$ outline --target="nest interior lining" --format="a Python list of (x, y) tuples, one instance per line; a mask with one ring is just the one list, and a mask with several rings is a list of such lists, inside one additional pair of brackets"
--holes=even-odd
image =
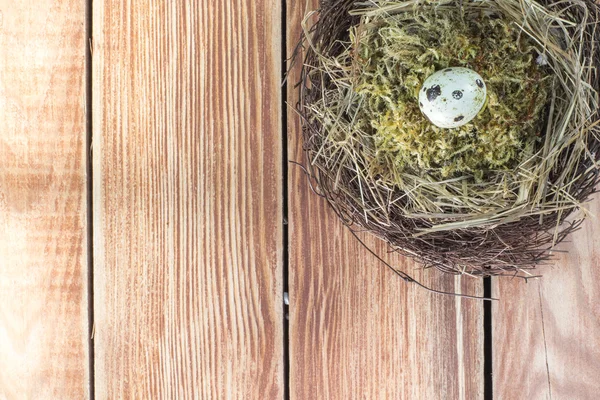
[[(358, 136), (363, 140), (372, 140), (374, 153), (365, 155), (370, 174), (395, 185), (402, 185), (402, 172), (425, 173), (440, 180), (461, 175), (471, 175), (480, 182), (488, 175), (497, 174), (502, 170), (510, 172), (522, 161), (533, 155), (533, 150), (542, 133), (542, 109), (546, 103), (551, 77), (546, 68), (535, 61), (537, 54), (531, 40), (506, 20), (482, 13), (478, 18), (464, 18), (459, 9), (437, 13), (434, 9), (378, 17), (372, 22), (367, 18), (350, 31), (351, 48), (337, 57), (337, 63), (354, 65), (351, 85), (356, 95), (341, 97), (341, 104), (318, 104), (312, 105), (331, 113), (337, 113), (336, 107), (348, 107), (353, 100), (356, 105), (356, 115), (346, 120), (348, 124), (342, 132)], [(425, 79), (435, 72), (449, 67), (465, 67), (477, 71), (486, 82), (488, 95), (485, 107), (473, 121), (456, 129), (441, 129), (430, 123), (420, 111), (418, 93)], [(339, 99), (339, 89), (334, 87), (332, 95), (323, 98)], [(325, 127), (332, 135), (332, 128)]]

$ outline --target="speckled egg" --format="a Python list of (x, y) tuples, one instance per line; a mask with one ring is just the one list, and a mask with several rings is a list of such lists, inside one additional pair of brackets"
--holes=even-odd
[(482, 77), (476, 72), (470, 69), (461, 67), (453, 67), (438, 71), (427, 78), (419, 92), (419, 106), (424, 115), (435, 125), (441, 128), (454, 128), (462, 126), (472, 120), (481, 110), (486, 101), (487, 89)]

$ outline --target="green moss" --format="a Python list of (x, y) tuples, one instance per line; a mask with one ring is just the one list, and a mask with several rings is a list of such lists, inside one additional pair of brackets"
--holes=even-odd
[[(445, 12), (418, 15), (400, 14), (365, 21), (351, 32), (352, 49), (347, 56), (353, 58), (354, 91), (362, 97), (354, 127), (366, 133), (373, 147), (369, 168), (372, 173), (387, 181), (396, 181), (403, 172), (427, 174), (440, 178), (469, 174), (480, 180), (490, 171), (512, 169), (531, 154), (542, 132), (543, 112), (550, 86), (547, 72), (535, 62), (536, 53), (528, 39), (506, 21), (481, 15), (476, 18), (462, 18), (459, 12)], [(448, 67), (468, 67), (478, 72), (486, 81), (488, 96), (487, 103), (477, 117), (464, 126), (453, 129), (438, 129), (422, 115), (418, 103), (418, 92), (426, 78), (436, 71)]]

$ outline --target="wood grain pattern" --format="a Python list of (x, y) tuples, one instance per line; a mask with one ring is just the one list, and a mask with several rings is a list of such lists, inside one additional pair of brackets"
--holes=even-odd
[(88, 399), (87, 233), (86, 210), (85, 57), (84, 2), (72, 0), (9, 1), (0, 0), (0, 118), (2, 125), (0, 136), (0, 399)]
[(587, 206), (593, 215), (584, 224), (581, 230), (572, 235), (568, 243), (561, 246), (561, 250), (568, 250), (567, 254), (560, 254), (554, 266), (541, 270), (543, 278), (526, 282), (521, 280), (501, 279), (495, 283), (495, 290), (501, 301), (493, 306), (493, 341), (494, 399), (597, 399), (600, 393), (600, 295), (600, 248), (597, 243), (600, 232), (600, 197)]
[[(325, 201), (312, 194), (301, 170), (290, 165), (289, 181), (290, 215), (290, 390), (292, 399), (478, 399), (483, 397), (483, 304), (479, 301), (436, 295), (404, 282), (390, 272), (360, 245), (328, 208)], [(422, 271), (411, 260), (391, 255), (385, 258), (400, 269), (406, 271), (425, 284), (440, 290), (482, 295), (481, 280), (443, 276), (435, 271)], [(287, 50), (290, 55), (298, 40), (300, 23), (307, 10), (315, 6), (289, 0), (287, 4), (288, 19)], [(298, 117), (289, 109), (289, 154), (293, 160), (303, 161)], [(386, 246), (365, 234), (362, 239), (379, 254), (387, 254)], [(296, 104), (296, 91), (289, 88), (288, 104)], [(290, 85), (298, 80), (298, 65), (290, 77)]]
[(94, 107), (95, 285), (96, 399), (137, 398), (160, 399), (212, 398), (217, 399), (274, 399), (283, 397), (281, 97), (280, 1), (229, 0), (142, 1), (94, 0)]

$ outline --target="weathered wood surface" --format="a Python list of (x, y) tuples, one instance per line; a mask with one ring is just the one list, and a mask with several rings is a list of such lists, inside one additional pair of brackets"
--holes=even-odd
[(0, 119), (2, 123), (0, 134), (0, 399), (88, 399), (87, 245), (85, 119), (85, 11), (83, 2), (72, 0), (0, 1)]
[(600, 392), (600, 251), (598, 239), (600, 235), (600, 197), (586, 206), (592, 214), (579, 231), (575, 232), (561, 248), (569, 253), (559, 254), (553, 266), (541, 270), (542, 278), (525, 282), (521, 280), (498, 279), (495, 286), (496, 295), (502, 300), (493, 306), (493, 343), (494, 399), (598, 399)]
[(94, 131), (93, 148), (94, 186), (96, 399), (136, 398), (161, 399), (274, 399), (283, 397), (282, 225), (280, 1), (155, 1), (125, 2), (114, 0), (99, 0), (93, 2), (94, 50)]
[[(290, 55), (297, 41), (307, 2), (287, 2), (286, 52), (281, 52), (281, 2), (277, 0), (130, 2), (99, 0), (93, 2), (93, 97), (95, 376), (95, 398), (206, 398), (281, 399), (285, 392), (282, 299), (283, 254), (283, 197), (280, 65), (282, 54)], [(0, 137), (0, 399), (89, 399), (87, 264), (85, 89), (85, 3), (69, 0), (0, 2), (0, 111), (4, 125)], [(289, 392), (291, 399), (418, 398), (483, 399), (483, 303), (429, 293), (396, 277), (354, 239), (321, 199), (311, 193), (302, 170), (290, 164), (289, 175)], [(600, 201), (590, 204), (591, 216), (540, 281), (494, 279), (493, 332), (493, 390), (495, 399), (595, 399), (600, 391), (600, 257), (598, 248)], [(422, 271), (411, 261), (391, 254), (386, 259), (432, 289), (482, 295), (481, 281)], [(292, 108), (296, 101), (297, 65), (288, 82), (288, 158), (302, 162), (299, 122)], [(387, 253), (384, 245), (366, 234), (360, 237), (378, 253)]]
[[(433, 294), (399, 279), (358, 243), (327, 206), (325, 201), (312, 194), (302, 170), (290, 165), (289, 182), (290, 222), (290, 393), (292, 399), (480, 399), (483, 395), (483, 302)], [(443, 276), (435, 271), (421, 272), (415, 263), (402, 257), (389, 255), (385, 259), (423, 283), (437, 289), (479, 295), (483, 294), (481, 280)], [(290, 159), (302, 161), (299, 120), (293, 109), (298, 95), (291, 85), (298, 80), (298, 64), (289, 80), (288, 138)], [(305, 1), (287, 1), (287, 53), (291, 54), (299, 38), (300, 24), (307, 9)], [(361, 236), (378, 254), (385, 254), (387, 250), (383, 244), (366, 235)]]

